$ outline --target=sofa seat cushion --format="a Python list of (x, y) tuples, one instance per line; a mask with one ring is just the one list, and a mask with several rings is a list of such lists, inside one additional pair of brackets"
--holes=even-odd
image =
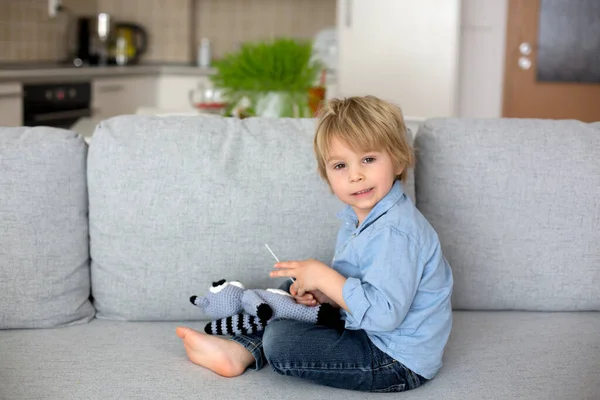
[[(0, 399), (88, 399), (209, 398), (214, 399), (231, 398), (258, 399), (282, 397), (299, 400), (329, 398), (352, 399), (381, 398), (381, 395), (345, 391), (318, 386), (295, 378), (279, 376), (267, 367), (258, 372), (248, 371), (240, 377), (232, 379), (223, 378), (188, 361), (180, 340), (175, 334), (176, 322), (125, 322), (94, 319), (90, 324), (57, 329), (0, 331)], [(482, 312), (456, 311), (454, 315), (454, 327), (445, 355), (444, 366), (436, 378), (422, 387), (411, 392), (387, 395), (386, 398), (415, 399), (596, 399), (600, 397), (600, 381), (597, 374), (600, 369), (600, 312), (566, 313), (518, 312)], [(201, 330), (203, 323), (194, 322), (188, 326)]]

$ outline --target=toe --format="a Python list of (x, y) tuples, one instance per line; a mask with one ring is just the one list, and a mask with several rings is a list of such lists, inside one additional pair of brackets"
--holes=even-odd
[(186, 327), (178, 327), (177, 326), (176, 331), (177, 336), (181, 338), (181, 339), (185, 339), (186, 336), (191, 329), (190, 329)]

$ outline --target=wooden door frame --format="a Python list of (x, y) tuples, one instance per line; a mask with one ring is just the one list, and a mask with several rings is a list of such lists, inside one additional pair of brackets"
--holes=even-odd
[[(512, 100), (519, 94), (519, 89), (523, 75), (514, 74), (510, 76), (512, 69), (520, 57), (519, 46), (526, 38), (537, 37), (539, 23), (539, 19), (536, 14), (540, 6), (540, 0), (508, 0), (505, 56), (504, 75), (502, 117), (509, 117), (513, 116), (514, 112), (511, 107), (516, 103)], [(532, 63), (530, 70), (535, 71), (536, 65), (535, 55), (537, 55), (535, 43), (531, 43), (533, 48), (530, 57)], [(533, 24), (529, 23), (532, 19), (536, 22)], [(527, 7), (531, 5), (535, 3), (535, 7)]]
[[(526, 118), (579, 119), (583, 121), (600, 121), (600, 110), (588, 109), (585, 105), (600, 104), (600, 83), (556, 82), (536, 82), (537, 58), (540, 0), (508, 0), (508, 8), (502, 107), (502, 117)], [(519, 45), (525, 41), (531, 43), (532, 51), (527, 57), (532, 61), (529, 70), (517, 70), (518, 61), (520, 56)], [(557, 102), (542, 104), (539, 99), (557, 98)], [(520, 106), (526, 101), (530, 106), (526, 116)]]

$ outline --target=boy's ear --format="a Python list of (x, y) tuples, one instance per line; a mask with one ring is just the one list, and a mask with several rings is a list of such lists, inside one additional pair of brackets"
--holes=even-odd
[(398, 166), (397, 164), (395, 171), (394, 171), (397, 178), (399, 178), (404, 171), (406, 167), (406, 164), (399, 164)]

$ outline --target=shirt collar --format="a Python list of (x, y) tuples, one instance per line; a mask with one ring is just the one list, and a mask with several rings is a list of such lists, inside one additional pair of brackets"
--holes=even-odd
[[(383, 199), (381, 199), (369, 213), (363, 222), (358, 228), (362, 230), (364, 228), (384, 214), (395, 204), (401, 199), (404, 194), (401, 182), (397, 179), (390, 190)], [(341, 211), (337, 213), (337, 217), (341, 220), (351, 222), (355, 227), (358, 221), (358, 217), (350, 205), (346, 205)]]

